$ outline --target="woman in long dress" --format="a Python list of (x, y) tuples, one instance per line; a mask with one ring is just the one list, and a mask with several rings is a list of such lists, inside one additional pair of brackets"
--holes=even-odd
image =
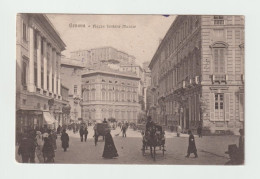
[(102, 157), (105, 158), (111, 159), (115, 157), (118, 157), (118, 155), (116, 147), (115, 147), (113, 139), (110, 133), (110, 129), (107, 129), (106, 132), (105, 138), (105, 142), (104, 149)]

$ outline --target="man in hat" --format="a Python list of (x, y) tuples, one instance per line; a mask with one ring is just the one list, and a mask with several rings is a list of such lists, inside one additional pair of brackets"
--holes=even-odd
[(196, 146), (195, 141), (195, 139), (191, 131), (192, 130), (188, 130), (189, 138), (189, 143), (187, 153), (188, 154), (184, 157), (189, 158), (190, 154), (193, 153), (194, 153), (196, 159), (197, 158), (198, 158)]
[(229, 155), (230, 159), (227, 163), (224, 164), (227, 165), (236, 165), (240, 164), (238, 158), (238, 149), (236, 144), (233, 144), (228, 146), (228, 151), (226, 152), (225, 153)]

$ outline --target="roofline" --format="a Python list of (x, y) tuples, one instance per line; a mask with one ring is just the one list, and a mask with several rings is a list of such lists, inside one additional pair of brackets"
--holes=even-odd
[(147, 66), (151, 69), (155, 60), (155, 59), (157, 56), (160, 50), (161, 50), (162, 44), (164, 44), (166, 38), (170, 33), (171, 30), (176, 23), (177, 21), (182, 15), (177, 15), (177, 16), (174, 20), (166, 33), (158, 47), (149, 65)]
[(61, 39), (60, 35), (54, 26), (46, 15), (47, 14), (33, 13), (25, 13), (31, 15), (34, 17), (38, 18), (43, 25), (44, 25), (44, 20), (48, 25), (43, 27), (47, 28), (45, 29), (48, 30), (50, 34), (58, 44), (57, 45), (61, 48), (61, 52), (62, 51), (66, 49), (66, 45), (64, 41)]
[(136, 79), (140, 80), (141, 78), (138, 77), (134, 75), (135, 76), (131, 75), (123, 74), (121, 73), (109, 72), (97, 70), (89, 72), (83, 72), (81, 75), (82, 79), (84, 75), (85, 76), (93, 74), (107, 74), (116, 76), (120, 76), (130, 78)]

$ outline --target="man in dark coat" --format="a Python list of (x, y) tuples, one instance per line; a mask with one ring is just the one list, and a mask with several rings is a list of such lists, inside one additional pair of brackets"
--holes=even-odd
[(102, 157), (104, 158), (111, 159), (115, 157), (118, 157), (118, 155), (116, 147), (115, 147), (113, 139), (110, 133), (110, 129), (106, 129), (105, 142), (104, 149)]
[(64, 152), (66, 152), (68, 147), (69, 147), (69, 138), (68, 134), (67, 134), (65, 129), (64, 128), (61, 136), (62, 146), (62, 147), (64, 150)]
[(202, 138), (202, 128), (201, 124), (200, 124), (197, 129), (197, 132), (198, 136)]
[(54, 149), (52, 142), (53, 143), (51, 140), (53, 139), (48, 138), (44, 138), (44, 144), (42, 150), (44, 161), (46, 163), (50, 163), (54, 162), (54, 161), (55, 154)]
[[(31, 159), (32, 158), (34, 154), (33, 153), (35, 152), (34, 147), (34, 143), (32, 139), (30, 138), (28, 133), (24, 133), (20, 145), (18, 149), (18, 155), (21, 155), (22, 157), (22, 162), (25, 163), (29, 163), (29, 159)], [(32, 162), (34, 161), (30, 160), (31, 163), (34, 163)]]
[(187, 153), (186, 158), (189, 158), (190, 154), (193, 153), (194, 153), (196, 159), (198, 157), (197, 152), (196, 146), (195, 143), (195, 139), (191, 131), (192, 130), (188, 130), (189, 138), (189, 143)]
[(121, 131), (122, 131), (123, 137), (126, 137), (126, 132), (127, 128), (126, 124), (123, 124)]
[(88, 132), (88, 130), (87, 125), (84, 130), (84, 137), (86, 143)]
[(106, 119), (105, 117), (103, 123), (107, 123)]
[(83, 126), (81, 126), (79, 131), (81, 142), (83, 142), (83, 136), (85, 132)]

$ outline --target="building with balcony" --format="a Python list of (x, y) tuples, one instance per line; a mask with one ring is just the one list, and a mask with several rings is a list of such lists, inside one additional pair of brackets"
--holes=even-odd
[(49, 127), (56, 127), (62, 120), (62, 107), (66, 105), (66, 101), (62, 100), (61, 89), (60, 63), (61, 53), (67, 47), (60, 37), (60, 36), (46, 16), (42, 14), (17, 14), (16, 25), (17, 29), (16, 34), (16, 106), (16, 121), (17, 129), (21, 131), (37, 127), (41, 127), (44, 125), (52, 125)]
[(244, 122), (244, 16), (213, 16), (207, 15), (199, 16), (181, 15), (176, 18), (169, 29), (154, 55), (149, 65), (151, 72), (151, 77), (152, 104), (150, 108), (150, 113), (155, 121), (167, 126), (174, 126), (181, 125), (184, 130), (197, 128), (199, 124), (202, 124), (204, 131), (210, 133), (238, 133), (238, 129), (243, 128)]
[(87, 121), (100, 120), (107, 119), (112, 117), (119, 121), (123, 121), (136, 122), (139, 114), (141, 110), (138, 101), (138, 85), (140, 78), (133, 73), (119, 72), (121, 71), (111, 69), (106, 66), (102, 66), (98, 69), (90, 70), (84, 70), (82, 73), (82, 95), (83, 99), (82, 104), (82, 118)]

